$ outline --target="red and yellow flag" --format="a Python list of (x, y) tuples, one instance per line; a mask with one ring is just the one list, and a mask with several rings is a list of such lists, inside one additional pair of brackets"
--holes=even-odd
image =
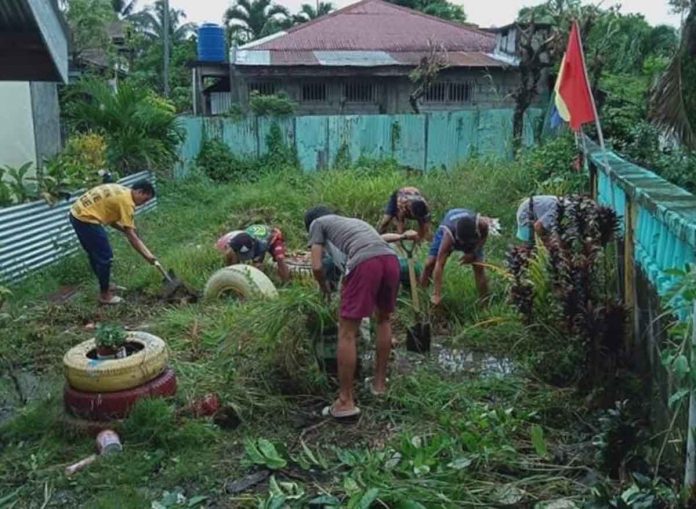
[(555, 106), (561, 118), (567, 122), (574, 131), (579, 131), (582, 125), (596, 120), (594, 103), (586, 71), (581, 39), (577, 22), (573, 22), (566, 51), (562, 60), (555, 88)]

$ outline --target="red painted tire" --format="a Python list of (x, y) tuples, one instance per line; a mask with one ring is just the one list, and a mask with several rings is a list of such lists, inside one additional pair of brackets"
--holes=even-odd
[(93, 421), (106, 421), (125, 418), (130, 410), (137, 400), (149, 397), (164, 397), (176, 394), (177, 385), (175, 373), (170, 367), (164, 373), (149, 382), (135, 388), (122, 391), (103, 393), (90, 393), (76, 390), (68, 385), (65, 386), (64, 395), (64, 402), (66, 410), (74, 416)]

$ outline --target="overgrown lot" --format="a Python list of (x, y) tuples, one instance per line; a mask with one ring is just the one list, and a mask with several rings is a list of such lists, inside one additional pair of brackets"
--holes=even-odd
[[(353, 169), (305, 175), (292, 171), (257, 176), (252, 183), (214, 184), (202, 177), (161, 185), (159, 210), (138, 222), (143, 237), (165, 265), (199, 289), (222, 262), (212, 246), (220, 233), (257, 221), (282, 226), (291, 247), (304, 250), (306, 239), (301, 217), (306, 207), (319, 203), (331, 204), (343, 212), (375, 224), (391, 191), (406, 183), (419, 186), (433, 202), (435, 219), (452, 206), (467, 206), (501, 219), (505, 234), (486, 246), (494, 295), (489, 306), (478, 305), (471, 270), (451, 263), (447, 271), (443, 303), (435, 314), (438, 345), (429, 359), (414, 358), (399, 347), (391, 364), (389, 396), (376, 400), (361, 385), (358, 396), (363, 415), (357, 424), (346, 426), (319, 417), (319, 410), (334, 396), (334, 386), (318, 369), (304, 325), (304, 312), (324, 306), (312, 283), (295, 282), (282, 289), (278, 301), (205, 302), (179, 307), (162, 305), (157, 298), (161, 278), (116, 236), (115, 282), (127, 287), (127, 304), (118, 308), (95, 308), (95, 286), (85, 258), (79, 255), (16, 287), (3, 313), (0, 352), (4, 404), (17, 410), (0, 428), (0, 507), (146, 508), (151, 507), (443, 507), (574, 507), (591, 496), (590, 487), (603, 479), (592, 441), (602, 431), (573, 389), (546, 386), (529, 367), (540, 347), (535, 331), (523, 326), (506, 300), (507, 281), (502, 270), (505, 248), (513, 241), (515, 205), (537, 185), (527, 168), (474, 161), (453, 173), (408, 174), (388, 165), (366, 164)], [(93, 452), (94, 442), (63, 416), (61, 356), (71, 346), (92, 336), (92, 323), (115, 322), (157, 334), (167, 341), (180, 386), (175, 400), (145, 402), (119, 427), (125, 452), (101, 460), (70, 479), (62, 473), (65, 466)], [(214, 391), (238, 412), (242, 422), (236, 429), (222, 429), (211, 421), (182, 416), (179, 410), (193, 398)], [(245, 492), (228, 493), (229, 483), (261, 470), (270, 470), (272, 475)], [(395, 329), (401, 340), (411, 317), (408, 294), (404, 291)], [(77, 297), (56, 304), (49, 297), (66, 285), (78, 287)], [(38, 380), (39, 390), (13, 396), (26, 379)], [(369, 362), (363, 362), (363, 377), (370, 372)], [(461, 352), (479, 352), (471, 358)]]

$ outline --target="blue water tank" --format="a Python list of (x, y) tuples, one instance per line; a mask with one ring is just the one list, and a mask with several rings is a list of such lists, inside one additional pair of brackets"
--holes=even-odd
[(198, 60), (205, 62), (226, 62), (224, 27), (211, 23), (205, 23), (198, 28)]

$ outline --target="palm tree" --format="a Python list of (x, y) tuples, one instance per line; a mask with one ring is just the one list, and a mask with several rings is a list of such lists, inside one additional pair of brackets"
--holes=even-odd
[(288, 10), (284, 7), (273, 3), (272, 0), (236, 0), (235, 4), (225, 12), (225, 22), (233, 39), (239, 42), (248, 42), (271, 34), (292, 24), (292, 19)]
[[(157, 0), (154, 6), (132, 15), (132, 20), (139, 29), (141, 33), (151, 40), (158, 40), (163, 38), (164, 14), (164, 5), (163, 0)], [(170, 9), (169, 21), (170, 27), (169, 31), (172, 43), (180, 42), (186, 39), (190, 33), (194, 31), (196, 26), (194, 23), (186, 23), (180, 24), (186, 17), (184, 11), (175, 9)]]
[(134, 12), (136, 6), (137, 0), (111, 0), (112, 7), (119, 17), (123, 19), (128, 19)]
[(693, 90), (692, 84), (696, 78), (696, 0), (691, 0), (690, 9), (682, 28), (682, 38), (680, 47), (671, 62), (668, 68), (653, 91), (651, 102), (651, 120), (690, 149), (696, 150), (696, 94)]
[(334, 5), (330, 2), (319, 2), (316, 8), (310, 4), (303, 4), (297, 14), (293, 15), (294, 24), (298, 24), (306, 22), (328, 14), (334, 10)]

